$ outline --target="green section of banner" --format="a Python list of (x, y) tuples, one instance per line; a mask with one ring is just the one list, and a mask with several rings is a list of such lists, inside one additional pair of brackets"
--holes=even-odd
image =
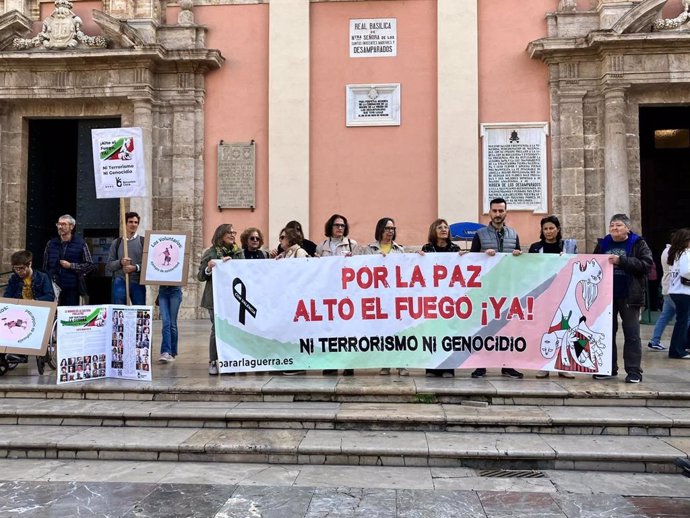
[(124, 142), (125, 138), (118, 138), (111, 147), (105, 150), (100, 153), (100, 157), (103, 161), (111, 158), (113, 154), (117, 152), (122, 146)]
[(97, 318), (100, 312), (101, 308), (99, 308), (94, 310), (89, 314), (85, 317), (74, 320), (61, 320), (60, 323), (61, 325), (71, 327), (82, 326), (86, 325), (91, 322), (96, 318)]

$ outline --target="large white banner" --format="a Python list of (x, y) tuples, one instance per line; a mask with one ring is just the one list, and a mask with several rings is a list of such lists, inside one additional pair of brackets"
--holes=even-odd
[(389, 367), (446, 368), (507, 367), (588, 373), (609, 373), (611, 366), (612, 268), (605, 256), (583, 255), (527, 254), (516, 258), (509, 254), (467, 254), (404, 254), (255, 261), (232, 260), (218, 263), (213, 270), (215, 329), (221, 372), (304, 369), (369, 368)]
[(146, 179), (144, 145), (141, 128), (113, 128), (109, 129), (92, 129), (92, 146), (96, 193), (97, 198), (117, 198), (144, 197), (148, 195), (148, 188)]

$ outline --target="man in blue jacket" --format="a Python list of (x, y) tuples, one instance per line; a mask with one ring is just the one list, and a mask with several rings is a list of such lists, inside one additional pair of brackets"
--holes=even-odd
[(58, 237), (49, 240), (45, 247), (43, 263), (43, 269), (48, 275), (51, 280), (55, 282), (60, 289), (59, 304), (66, 306), (79, 306), (80, 284), (84, 283), (83, 277), (95, 268), (90, 251), (85, 241), (73, 232), (77, 221), (71, 216), (67, 214), (60, 217), (56, 225), (58, 233)]

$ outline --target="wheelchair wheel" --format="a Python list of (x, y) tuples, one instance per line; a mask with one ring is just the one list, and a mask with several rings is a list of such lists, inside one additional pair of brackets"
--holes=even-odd
[(4, 357), (0, 357), (0, 376), (4, 375), (9, 369), (9, 365), (7, 361)]
[(53, 325), (53, 326), (49, 341), (45, 356), (44, 357), (45, 363), (53, 370), (57, 370), (57, 319)]

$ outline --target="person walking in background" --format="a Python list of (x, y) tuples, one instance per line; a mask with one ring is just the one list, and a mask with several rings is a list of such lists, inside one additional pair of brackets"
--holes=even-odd
[(43, 261), (43, 269), (60, 290), (58, 297), (59, 305), (70, 306), (77, 306), (80, 302), (79, 298), (84, 284), (84, 277), (95, 268), (90, 251), (86, 243), (79, 235), (75, 234), (76, 220), (68, 214), (59, 217), (56, 224), (58, 236), (49, 240), (45, 246)]
[[(349, 238), (349, 225), (346, 217), (339, 214), (333, 214), (326, 222), (324, 228), (324, 233), (327, 239), (317, 246), (316, 251), (316, 256), (320, 257), (351, 256), (358, 243)], [(326, 369), (322, 371), (322, 375), (337, 375), (337, 369)], [(354, 369), (344, 369), (343, 376), (350, 376), (354, 375)]]
[[(505, 221), (507, 214), (507, 202), (502, 198), (496, 198), (490, 201), (490, 216), (491, 220), (489, 225), (478, 230), (473, 239), (470, 252), (483, 252), (490, 256), (494, 256), (498, 253), (508, 252), (515, 256), (521, 255), (519, 236), (515, 230), (505, 225)], [(501, 371), (503, 376), (519, 379), (524, 377), (524, 374), (512, 368), (503, 368)], [(471, 375), (472, 378), (481, 378), (486, 376), (486, 368), (476, 368)]]
[(206, 282), (202, 296), (201, 307), (208, 310), (210, 319), (212, 324), (209, 345), (209, 366), (208, 371), (210, 375), (217, 375), (219, 372), (217, 363), (218, 357), (216, 343), (212, 279), (213, 269), (217, 260), (226, 261), (239, 256), (241, 251), (235, 242), (237, 233), (231, 224), (221, 224), (216, 228), (211, 241), (211, 247), (204, 251), (201, 258), (197, 276), (198, 281), (202, 282)]
[[(356, 248), (356, 255), (371, 255), (378, 254), (386, 256), (390, 253), (404, 253), (404, 248), (395, 241), (397, 234), (397, 230), (394, 219), (385, 217), (378, 220), (375, 229), (375, 240), (367, 245)], [(409, 376), (409, 372), (407, 368), (398, 368), (398, 374), (401, 376)], [(380, 375), (390, 375), (390, 368), (380, 368)]]
[(667, 244), (661, 255), (661, 263), (663, 275), (662, 274), (661, 285), (663, 300), (663, 307), (654, 328), (651, 339), (648, 343), (648, 348), (653, 350), (664, 351), (665, 349), (661, 342), (661, 338), (665, 329), (668, 324), (674, 317), (676, 313), (675, 305), (668, 293), (670, 281), (670, 266), (668, 263), (668, 254), (672, 244)]
[[(422, 248), (422, 253), (460, 253), (460, 248), (451, 241), (450, 234), (450, 228), (448, 223), (445, 219), (439, 218), (434, 221), (430, 226), (428, 232), (428, 242)], [(454, 369), (426, 369), (426, 377), (440, 377), (449, 378), (454, 377)]]
[(640, 309), (645, 303), (645, 280), (653, 261), (651, 250), (643, 238), (632, 231), (630, 218), (625, 214), (615, 214), (610, 219), (609, 234), (600, 240), (594, 250), (593, 254), (608, 254), (608, 262), (614, 266), (613, 285), (613, 327), (612, 331), (613, 343), (611, 375), (596, 374), (592, 377), (598, 380), (614, 378), (618, 375), (618, 366), (616, 336), (618, 328), (618, 316), (622, 321), (624, 340), (623, 358), (626, 374), (625, 383), (638, 383), (642, 381), (640, 327)]
[[(529, 253), (545, 253), (556, 254), (569, 253), (573, 254), (578, 252), (574, 239), (563, 240), (561, 230), (561, 225), (559, 220), (554, 214), (541, 219), (540, 223), (541, 227), (540, 236), (540, 240), (532, 244), (529, 249)], [(549, 377), (549, 371), (541, 370), (536, 375), (537, 378), (545, 378)], [(574, 378), (573, 373), (563, 372), (559, 372), (559, 377), (568, 378)]]
[(167, 363), (174, 361), (178, 353), (178, 326), (177, 321), (179, 310), (183, 297), (182, 287), (178, 286), (161, 285), (159, 288), (158, 299), (159, 311), (162, 324), (162, 336), (160, 361)]
[(140, 276), (144, 245), (144, 237), (137, 234), (140, 218), (137, 212), (127, 212), (125, 216), (127, 247), (127, 256), (124, 255), (124, 247), (123, 236), (117, 238), (111, 244), (105, 270), (112, 273), (112, 304), (127, 304), (125, 275), (129, 275), (129, 294), (132, 305), (146, 305), (146, 287), (140, 283)]
[(688, 349), (688, 325), (690, 321), (690, 228), (683, 228), (674, 233), (668, 255), (667, 262), (670, 266), (670, 279), (668, 292), (675, 306), (676, 314), (676, 320), (673, 330), (669, 350), (669, 359), (690, 359), (690, 353)]

